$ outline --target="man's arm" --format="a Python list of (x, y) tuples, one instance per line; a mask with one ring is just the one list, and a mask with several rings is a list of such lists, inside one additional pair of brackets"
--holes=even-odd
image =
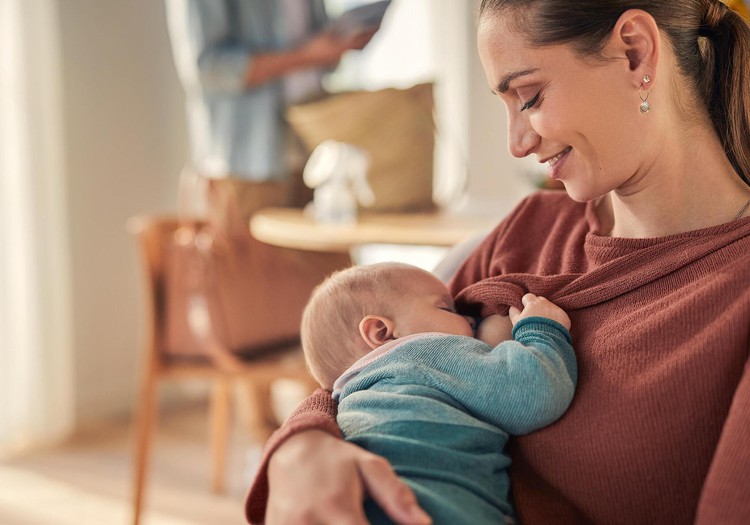
[(370, 41), (376, 29), (368, 31), (344, 38), (339, 38), (328, 32), (323, 32), (314, 36), (301, 47), (287, 51), (263, 53), (256, 54), (249, 64), (245, 77), (245, 87), (252, 87), (261, 85), (295, 71), (310, 68), (323, 69), (335, 66), (346, 51), (354, 49), (361, 49)]
[[(323, 31), (314, 36), (301, 46), (295, 49), (276, 51), (268, 49), (252, 49), (233, 38), (231, 15), (226, 2), (215, 0), (166, 0), (170, 35), (177, 65), (184, 82), (198, 84), (207, 91), (234, 93), (261, 86), (295, 71), (308, 68), (329, 68), (338, 63), (345, 51), (352, 49), (362, 49), (371, 39), (378, 27), (355, 35), (339, 38)], [(274, 20), (268, 19), (265, 23), (272, 24)]]

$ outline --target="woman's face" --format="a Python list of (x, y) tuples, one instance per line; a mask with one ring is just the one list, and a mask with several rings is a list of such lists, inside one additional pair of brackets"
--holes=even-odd
[(503, 16), (485, 15), (480, 22), (478, 36), (479, 53), (491, 90), (502, 99), (507, 109), (509, 133), (509, 150), (516, 158), (534, 154), (539, 162), (545, 164), (550, 176), (563, 182), (569, 195), (577, 201), (589, 201), (615, 189), (622, 189), (648, 170), (649, 142), (643, 135), (644, 120), (653, 115), (640, 115), (638, 89), (633, 84), (629, 61), (625, 55), (604, 61), (579, 58), (568, 44), (533, 48), (515, 31), (508, 28)]

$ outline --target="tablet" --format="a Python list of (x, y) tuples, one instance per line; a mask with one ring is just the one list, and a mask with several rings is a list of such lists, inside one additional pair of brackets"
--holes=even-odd
[(351, 9), (345, 12), (331, 23), (330, 28), (336, 35), (343, 36), (351, 36), (364, 31), (378, 27), (381, 23), (387, 9), (392, 0), (380, 0), (375, 2), (359, 6)]

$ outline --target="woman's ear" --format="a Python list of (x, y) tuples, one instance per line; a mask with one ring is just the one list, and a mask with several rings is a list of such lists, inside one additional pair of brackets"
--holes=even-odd
[(628, 66), (632, 76), (634, 86), (639, 87), (643, 84), (646, 77), (649, 89), (654, 85), (657, 75), (657, 68), (660, 56), (661, 36), (655, 20), (648, 12), (637, 9), (626, 10), (620, 17), (611, 32), (610, 40), (607, 45), (610, 56), (623, 57), (627, 59)]
[(393, 338), (393, 332), (394, 326), (392, 321), (386, 317), (373, 315), (367, 315), (360, 321), (359, 328), (360, 333), (365, 342), (371, 349), (375, 349)]

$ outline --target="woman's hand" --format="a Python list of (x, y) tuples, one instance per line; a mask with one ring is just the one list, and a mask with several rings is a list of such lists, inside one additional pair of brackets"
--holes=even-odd
[(265, 524), (270, 525), (314, 525), (319, 523), (349, 525), (364, 525), (368, 523), (363, 510), (364, 498), (371, 497), (388, 514), (395, 523), (406, 525), (419, 525), (431, 523), (431, 519), (421, 510), (411, 489), (398, 478), (388, 462), (382, 458), (321, 431), (306, 431), (291, 437), (276, 451), (269, 462), (268, 473), (270, 489)]

